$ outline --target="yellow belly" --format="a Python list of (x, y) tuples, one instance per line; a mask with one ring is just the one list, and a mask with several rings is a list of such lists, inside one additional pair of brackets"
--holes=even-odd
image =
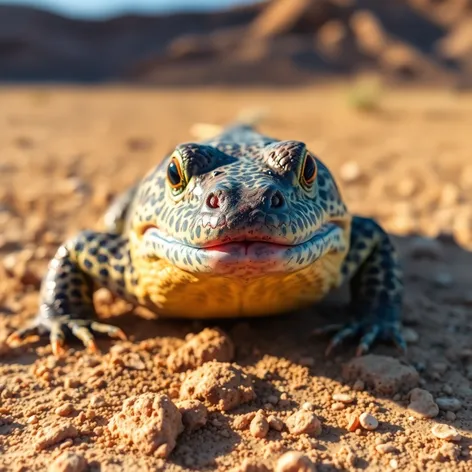
[(333, 288), (341, 283), (340, 269), (345, 253), (332, 253), (325, 256), (311, 265), (299, 271), (287, 274), (270, 274), (259, 277), (241, 278), (203, 274), (191, 274), (175, 267), (163, 260), (147, 261), (142, 259), (133, 261), (140, 275), (139, 289), (133, 289), (140, 302), (160, 315), (170, 317), (203, 318), (257, 316), (277, 314), (311, 304), (321, 299)]

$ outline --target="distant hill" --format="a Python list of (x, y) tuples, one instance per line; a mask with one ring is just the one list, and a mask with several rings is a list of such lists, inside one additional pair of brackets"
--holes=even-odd
[(472, 82), (472, 0), (275, 0), (222, 12), (202, 13), (182, 13), (158, 16), (127, 16), (101, 21), (74, 20), (32, 8), (13, 6), (0, 6), (0, 81), (64, 81), (81, 82), (126, 81), (178, 86), (202, 84), (269, 84), (280, 85), (310, 81), (317, 77), (352, 74), (361, 70), (375, 70), (392, 80), (469, 86)]

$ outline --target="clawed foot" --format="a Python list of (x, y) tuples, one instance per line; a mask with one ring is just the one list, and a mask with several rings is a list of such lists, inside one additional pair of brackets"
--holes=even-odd
[(110, 325), (91, 320), (77, 319), (72, 319), (67, 316), (63, 316), (48, 320), (48, 326), (36, 321), (32, 325), (14, 332), (7, 338), (6, 342), (10, 345), (16, 342), (20, 342), (31, 336), (36, 335), (42, 336), (48, 332), (52, 349), (54, 355), (59, 356), (65, 354), (65, 340), (67, 335), (71, 334), (83, 342), (84, 346), (92, 353), (100, 352), (95, 342), (94, 333), (101, 333), (117, 339), (126, 340), (127, 336), (120, 328)]
[(401, 326), (399, 322), (389, 322), (378, 320), (361, 321), (344, 324), (333, 324), (318, 329), (313, 332), (314, 335), (321, 335), (336, 332), (329, 343), (325, 352), (327, 356), (339, 345), (349, 338), (360, 336), (361, 338), (356, 351), (356, 356), (360, 356), (366, 353), (377, 339), (392, 340), (402, 354), (405, 354), (407, 349), (406, 343), (401, 332)]

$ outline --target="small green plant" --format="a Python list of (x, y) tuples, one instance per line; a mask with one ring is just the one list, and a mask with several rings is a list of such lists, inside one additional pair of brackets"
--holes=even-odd
[(374, 112), (380, 110), (381, 106), (382, 92), (381, 82), (377, 79), (373, 78), (365, 79), (365, 78), (356, 81), (349, 90), (348, 97), (349, 106), (361, 112)]

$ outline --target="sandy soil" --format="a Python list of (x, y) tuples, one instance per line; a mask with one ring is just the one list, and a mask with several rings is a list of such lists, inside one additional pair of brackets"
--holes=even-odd
[[(338, 177), (351, 210), (376, 217), (395, 237), (406, 271), (405, 323), (411, 347), (405, 361), (419, 372), (418, 386), (432, 394), (434, 401), (423, 392), (423, 403), (434, 413), (436, 401), (442, 408), (434, 418), (420, 418), (409, 408), (409, 395), (394, 372), (392, 392), (380, 393), (363, 373), (366, 381), (343, 380), (343, 365), (353, 357), (354, 345), (347, 345), (326, 361), (323, 352), (328, 341), (310, 336), (310, 331), (326, 322), (343, 319), (343, 290), (320, 306), (284, 317), (216, 323), (234, 342), (236, 367), (250, 376), (256, 398), (224, 412), (203, 392), (200, 398), (209, 409), (206, 425), (192, 432), (189, 426), (177, 438), (175, 448), (166, 460), (113, 433), (107, 426), (112, 417), (122, 418), (116, 430), (143, 420), (140, 411), (128, 418), (124, 401), (135, 394), (165, 394), (177, 402), (181, 385), (188, 375), (170, 370), (166, 358), (184, 344), (186, 334), (202, 332), (203, 323), (151, 319), (147, 313), (135, 311), (101, 291), (96, 298), (100, 314), (128, 332), (131, 342), (100, 340), (101, 355), (91, 355), (75, 342), (64, 358), (56, 360), (45, 340), (11, 349), (3, 346), (0, 367), (0, 470), (43, 470), (56, 460), (53, 470), (83, 470), (87, 461), (90, 471), (211, 469), (264, 470), (285, 451), (300, 450), (319, 471), (344, 470), (466, 471), (472, 469), (472, 254), (466, 250), (472, 248), (472, 161), (471, 156), (472, 96), (438, 91), (389, 91), (382, 94), (378, 112), (364, 113), (351, 105), (344, 85), (292, 90), (128, 90), (118, 89), (4, 88), (0, 90), (0, 339), (29, 320), (37, 307), (39, 282), (48, 261), (63, 240), (82, 228), (96, 227), (110, 197), (131, 184), (178, 142), (192, 139), (189, 131), (194, 122), (226, 123), (243, 108), (259, 107), (267, 113), (261, 129), (277, 137), (303, 140), (324, 159)], [(155, 432), (169, 404), (168, 397), (140, 398), (152, 410)], [(449, 443), (432, 435), (435, 424), (453, 425), (462, 439)], [(362, 412), (373, 414), (379, 424), (375, 431), (353, 426)], [(392, 346), (376, 345), (374, 354), (400, 357)], [(180, 425), (167, 425), (166, 435), (179, 434)], [(255, 419), (241, 415), (262, 410)], [(430, 241), (412, 235), (439, 237)], [(348, 393), (349, 400), (332, 394)], [(246, 458), (260, 465), (250, 468)], [(280, 462), (277, 470), (290, 470)], [(193, 414), (202, 422), (201, 410)], [(383, 376), (373, 372), (374, 382)]]

